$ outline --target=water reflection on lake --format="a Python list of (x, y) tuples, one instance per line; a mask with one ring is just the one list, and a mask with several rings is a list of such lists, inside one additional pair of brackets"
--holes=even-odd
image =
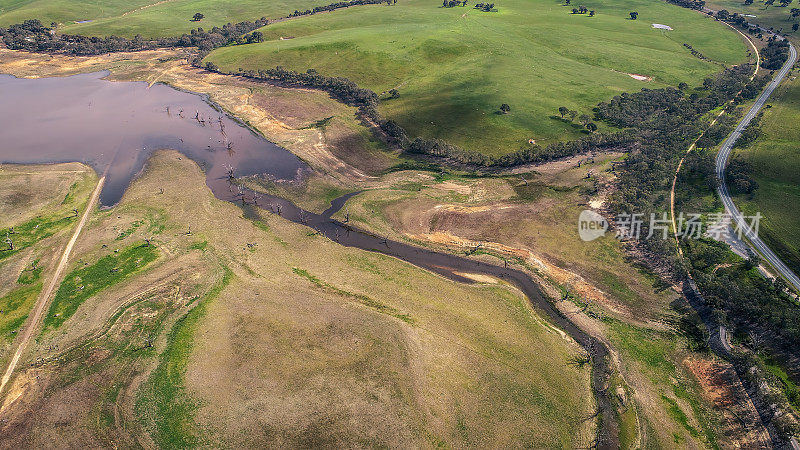
[(227, 190), (226, 175), (227, 167), (234, 167), (236, 176), (263, 174), (279, 180), (296, 180), (307, 167), (301, 160), (291, 153), (264, 139), (213, 107), (198, 95), (180, 91), (162, 84), (150, 86), (143, 82), (112, 82), (103, 79), (107, 71), (66, 77), (31, 79), (22, 79), (0, 74), (0, 161), (7, 163), (42, 163), (78, 161), (88, 164), (100, 173), (108, 173), (100, 199), (102, 204), (108, 206), (118, 202), (132, 179), (141, 169), (153, 151), (166, 148), (178, 150), (199, 163), (207, 174), (207, 183), (215, 192), (222, 188)]

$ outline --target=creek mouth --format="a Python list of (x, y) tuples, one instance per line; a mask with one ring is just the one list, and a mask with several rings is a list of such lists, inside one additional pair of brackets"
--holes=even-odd
[(244, 205), (244, 209), (259, 208), (308, 227), (343, 246), (383, 253), (458, 282), (474, 283), (458, 273), (475, 273), (503, 279), (520, 289), (538, 312), (566, 333), (589, 353), (592, 367), (591, 384), (597, 407), (597, 448), (618, 448), (619, 426), (608, 388), (610, 373), (608, 348), (602, 342), (580, 329), (554, 306), (530, 275), (520, 270), (435, 251), (379, 237), (331, 218), (356, 192), (337, 198), (322, 215), (306, 211), (286, 199), (234, 186), (230, 171), (237, 177), (264, 176), (277, 180), (297, 181), (309, 167), (289, 151), (269, 142), (240, 122), (222, 112), (201, 95), (180, 91), (162, 84), (150, 86), (143, 82), (113, 82), (103, 79), (108, 75), (108, 71), (57, 78), (22, 79), (0, 74), (0, 125), (0, 163), (35, 163), (82, 162), (107, 175), (100, 197), (101, 206), (112, 206), (120, 200), (131, 181), (143, 168), (150, 155), (157, 150), (167, 148), (177, 150), (199, 164), (206, 174), (206, 183), (217, 199)]

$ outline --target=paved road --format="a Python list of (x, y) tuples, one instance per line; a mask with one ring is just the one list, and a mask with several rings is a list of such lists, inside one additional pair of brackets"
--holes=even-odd
[[(740, 212), (732, 200), (727, 186), (725, 182), (725, 170), (733, 145), (751, 121), (758, 113), (775, 89), (785, 77), (797, 60), (797, 51), (790, 42), (790, 54), (786, 62), (777, 73), (728, 138), (724, 141), (716, 158), (716, 172), (719, 182), (718, 193), (725, 207), (727, 213), (733, 217), (734, 225), (738, 223), (744, 230), (748, 230), (746, 221), (742, 218)], [(782, 275), (796, 290), (800, 291), (800, 278), (788, 267), (780, 259), (753, 231), (744, 234), (747, 238), (746, 245), (762, 255), (764, 259)], [(735, 241), (740, 241), (734, 234), (731, 239)]]

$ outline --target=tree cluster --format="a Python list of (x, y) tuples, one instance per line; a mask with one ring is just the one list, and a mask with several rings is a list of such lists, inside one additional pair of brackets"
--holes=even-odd
[(474, 8), (486, 12), (498, 11), (494, 8), (495, 4), (493, 3), (477, 3)]
[(758, 187), (758, 184), (753, 177), (753, 167), (749, 162), (739, 157), (734, 157), (729, 161), (726, 173), (726, 181), (732, 193), (737, 194), (748, 194), (752, 195)]
[(467, 0), (443, 0), (443, 2), (442, 7), (446, 8), (450, 8), (458, 6), (462, 6), (462, 7), (466, 6), (467, 2)]
[(670, 3), (689, 9), (702, 10), (705, 6), (706, 2), (703, 0), (666, 0)]
[(762, 64), (763, 67), (770, 70), (777, 70), (785, 63), (788, 58), (789, 50), (789, 42), (785, 39), (777, 39), (771, 38), (765, 48), (761, 50)]

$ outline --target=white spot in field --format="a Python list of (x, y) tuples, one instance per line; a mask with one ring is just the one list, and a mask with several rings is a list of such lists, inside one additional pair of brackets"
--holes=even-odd
[(666, 25), (654, 23), (652, 25), (653, 28), (662, 29), (670, 31), (674, 30), (673, 29), (673, 28), (667, 25)]

